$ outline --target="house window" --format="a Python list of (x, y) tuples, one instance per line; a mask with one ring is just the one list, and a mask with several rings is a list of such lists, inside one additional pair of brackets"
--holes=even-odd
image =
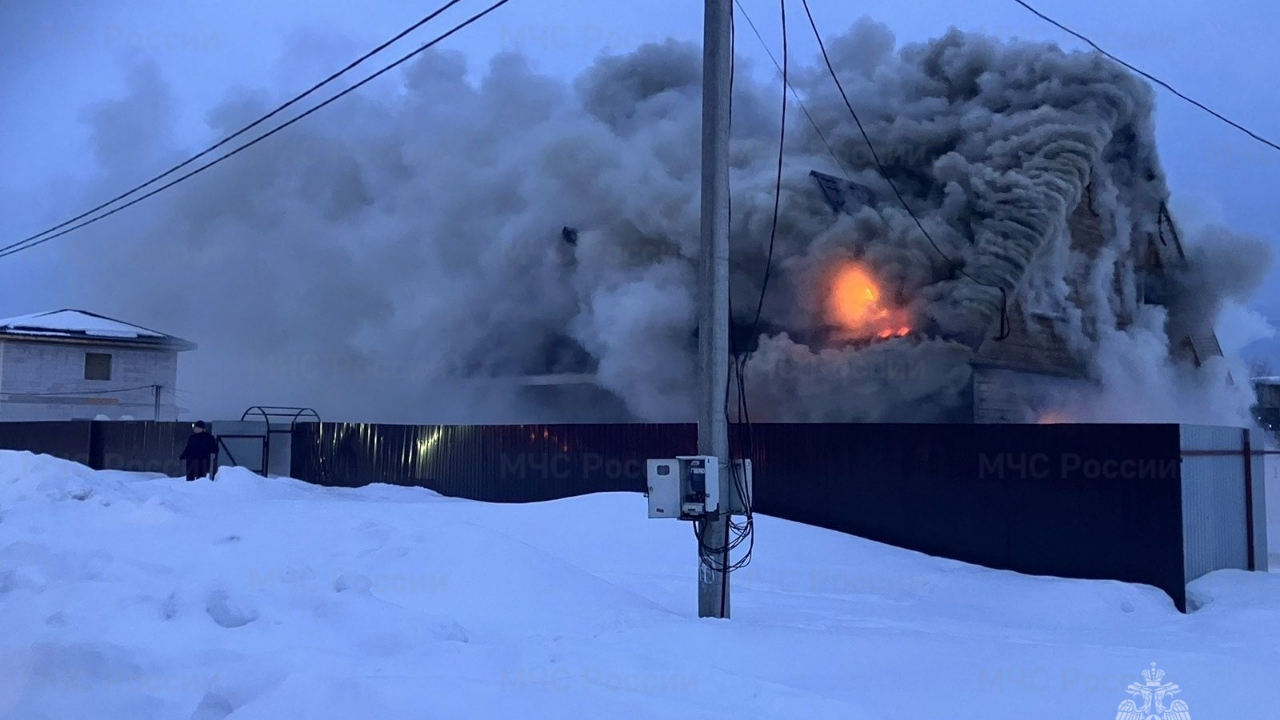
[(96, 353), (86, 353), (84, 377), (87, 380), (96, 380), (105, 381), (111, 379), (111, 365), (112, 357), (110, 354)]

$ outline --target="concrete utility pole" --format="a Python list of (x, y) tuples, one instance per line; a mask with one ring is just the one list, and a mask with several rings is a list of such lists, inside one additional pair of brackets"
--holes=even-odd
[[(716, 517), (706, 521), (704, 545), (718, 549), (727, 546), (730, 490), (728, 427), (725, 406), (729, 377), (729, 189), (730, 79), (732, 56), (732, 0), (705, 0), (704, 39), (700, 277), (699, 288), (699, 322), (701, 407), (698, 422), (698, 454), (718, 458), (720, 507)], [(702, 563), (699, 547), (699, 617), (729, 618), (729, 578)], [(728, 550), (715, 563), (722, 568), (728, 565)]]

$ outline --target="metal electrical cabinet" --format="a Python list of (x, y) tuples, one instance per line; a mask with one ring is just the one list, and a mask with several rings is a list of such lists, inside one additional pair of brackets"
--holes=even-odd
[[(718, 513), (721, 507), (719, 465), (715, 457), (707, 456), (682, 456), (672, 459), (651, 459), (647, 461), (647, 498), (650, 518), (693, 520)], [(733, 476), (730, 480), (730, 496), (725, 503), (731, 515), (745, 515), (751, 500), (752, 484), (750, 460), (735, 460), (733, 467)]]

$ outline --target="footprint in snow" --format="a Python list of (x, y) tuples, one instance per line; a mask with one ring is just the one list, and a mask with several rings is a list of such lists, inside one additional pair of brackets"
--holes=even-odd
[(191, 716), (190, 720), (223, 720), (232, 714), (236, 709), (229, 699), (220, 693), (210, 692), (205, 695)]
[(166, 621), (171, 620), (177, 616), (178, 608), (176, 593), (170, 593), (161, 604), (160, 609), (161, 618)]
[(226, 592), (222, 590), (216, 590), (211, 592), (206, 603), (206, 610), (209, 615), (219, 626), (230, 629), (242, 627), (258, 619), (258, 614), (252, 608), (231, 600)]

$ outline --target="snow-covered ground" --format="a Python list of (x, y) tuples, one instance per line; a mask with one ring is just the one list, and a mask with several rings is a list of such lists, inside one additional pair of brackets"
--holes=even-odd
[(1192, 586), (1205, 608), (1185, 616), (1157, 589), (1122, 584), (1028, 577), (946, 561), (776, 519), (758, 517), (755, 561), (733, 578), (733, 621), (696, 618), (694, 540), (686, 523), (647, 520), (640, 495), (602, 495), (534, 505), (502, 506), (447, 499), (423, 490), (376, 486), (358, 490), (326, 489), (225, 468), (215, 484), (103, 471), (24, 453), (0, 452), (0, 717), (26, 720), (267, 719), (652, 718), (811, 718), (1110, 720), (1153, 661), (1179, 687), (1193, 718), (1266, 719), (1280, 716), (1280, 574), (1215, 573)]

